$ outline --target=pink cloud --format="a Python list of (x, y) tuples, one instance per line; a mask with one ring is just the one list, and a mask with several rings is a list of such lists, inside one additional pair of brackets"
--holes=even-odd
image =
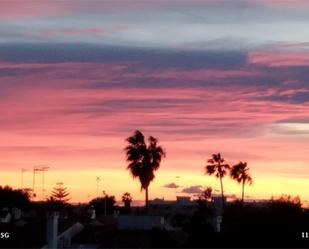
[[(37, 81), (37, 77), (42, 78), (49, 78), (49, 80), (54, 80), (56, 74), (58, 79), (70, 77), (75, 79), (76, 81), (71, 83), (74, 85), (83, 77), (83, 72), (87, 72), (86, 76), (88, 80), (101, 81), (112, 81), (119, 76), (128, 79), (138, 79), (150, 77), (156, 79), (165, 80), (176, 79), (196, 81), (197, 80), (214, 80), (231, 78), (254, 77), (263, 75), (263, 72), (253, 69), (248, 70), (238, 69), (211, 69), (207, 68), (195, 69), (165, 68), (156, 69), (144, 68), (142, 64), (133, 61), (129, 62), (115, 63), (83, 63), (75, 62), (53, 63), (13, 63), (0, 61), (0, 68), (5, 69), (25, 69), (29, 70), (34, 69), (45, 69), (45, 71), (31, 75), (23, 75), (22, 77), (25, 81), (29, 76), (29, 81), (31, 81), (34, 75), (33, 83)], [(11, 79), (16, 80), (18, 76), (14, 77), (9, 77), (6, 81)], [(136, 70), (128, 70), (133, 67)], [(58, 85), (62, 85), (61, 81)]]
[(44, 0), (40, 1), (16, 1), (0, 1), (0, 20), (4, 21), (8, 21), (12, 20), (29, 18), (38, 17), (55, 16), (62, 15), (69, 12), (70, 6), (66, 2), (62, 2), (58, 1), (53, 3)]
[(227, 78), (232, 77), (230, 78), (237, 77), (247, 77), (261, 75), (261, 72), (255, 71), (242, 70), (240, 69), (230, 70), (206, 69), (196, 69), (194, 70), (190, 69), (186, 70), (182, 69), (173, 68), (169, 69), (165, 69), (161, 70), (157, 75), (156, 71), (152, 76), (156, 77), (156, 74), (158, 78), (178, 78), (194, 80), (216, 79), (220, 79)]
[(248, 58), (249, 63), (254, 64), (259, 64), (266, 65), (271, 67), (292, 66), (309, 66), (309, 52), (281, 52), (261, 51), (259, 52), (253, 52), (249, 53)]
[[(114, 141), (109, 143), (113, 149), (102, 149), (109, 155), (109, 159), (119, 162), (116, 155), (123, 144), (123, 138), (135, 129), (139, 128), (148, 133), (154, 134), (172, 143), (179, 140), (198, 141), (202, 139), (231, 139), (236, 138), (242, 141), (246, 139), (262, 137), (272, 130), (268, 126), (280, 120), (287, 119), (295, 115), (303, 115), (309, 112), (308, 106), (283, 102), (272, 102), (257, 98), (257, 96), (271, 96), (276, 94), (276, 89), (269, 88), (265, 89), (252, 86), (247, 88), (235, 85), (221, 87), (209, 85), (201, 86), (177, 85), (170, 87), (148, 85), (137, 87), (126, 87), (126, 82), (140, 80), (150, 77), (154, 80), (164, 80), (181, 79), (188, 83), (190, 80), (217, 79), (259, 75), (259, 71), (231, 70), (197, 69), (187, 70), (173, 68), (169, 69), (146, 69), (134, 62), (124, 63), (82, 63), (74, 62), (51, 64), (18, 64), (1, 62), (0, 67), (14, 69), (41, 69), (30, 74), (3, 76), (1, 81), (6, 83), (10, 90), (0, 102), (0, 127), (6, 134), (2, 144), (4, 146), (10, 143), (10, 149), (2, 148), (2, 154), (9, 153), (12, 160), (20, 155), (34, 161), (38, 154), (43, 160), (66, 160), (66, 155), (72, 155), (78, 151), (84, 151), (83, 160), (87, 161), (87, 156), (97, 161), (104, 142), (97, 141), (105, 137), (112, 137)], [(26, 141), (23, 145), (20, 136), (42, 138), (32, 142)], [(181, 147), (169, 156), (176, 160)], [(292, 94), (298, 91), (286, 90), (281, 95)], [(104, 88), (105, 81), (115, 83), (115, 87), (111, 84)], [(98, 87), (90, 87), (92, 83), (102, 82)], [(212, 143), (212, 149), (220, 149), (218, 144)], [(69, 137), (79, 137), (79, 142), (75, 140), (70, 141)], [(247, 150), (246, 155), (255, 154)], [(93, 137), (93, 142), (85, 137)], [(190, 157), (197, 153), (192, 151)], [(26, 149), (22, 146), (33, 146)], [(54, 135), (59, 139), (51, 139)], [(130, 70), (134, 66), (134, 71)]]
[(126, 2), (120, 0), (110, 1), (93, 1), (89, 2), (79, 1), (59, 1), (39, 0), (29, 1), (17, 0), (12, 1), (0, 1), (0, 20), (5, 21), (34, 18), (50, 17), (60, 16), (79, 13), (100, 12), (105, 11), (123, 11), (140, 9), (164, 6), (168, 6), (174, 4), (164, 0), (137, 1), (135, 2), (130, 1)]
[[(23, 64), (1, 63), (2, 67), (17, 68), (37, 68), (42, 69), (43, 65), (49, 70), (26, 75), (8, 76), (2, 79), (12, 88), (7, 97), (0, 102), (2, 125), (3, 129), (25, 133), (52, 134), (114, 133), (118, 132), (123, 133), (126, 127), (130, 130), (142, 125), (145, 129), (161, 133), (162, 129), (171, 134), (187, 130), (191, 136), (200, 136), (200, 131), (207, 136), (225, 136), (235, 135), (241, 129), (244, 136), (252, 135), (257, 131), (252, 127), (259, 127), (260, 132), (264, 132), (260, 127), (277, 120), (289, 117), (289, 112), (295, 112), (294, 105), (286, 104), (269, 103), (250, 99), (262, 94), (253, 88), (247, 89), (235, 86), (226, 86), (224, 92), (221, 87), (211, 86), (199, 87), (177, 86), (168, 88), (147, 86), (136, 88), (127, 88), (125, 82), (150, 77), (162, 80), (181, 79), (185, 81), (209, 79), (220, 79), (254, 75), (256, 74), (239, 70), (214, 70), (200, 69), (188, 70), (164, 69), (151, 71), (139, 68), (138, 64), (122, 63), (69, 63), (49, 64)], [(124, 83), (116, 88), (111, 85), (104, 87), (104, 82), (113, 82), (118, 83), (120, 80)], [(102, 81), (101, 87), (87, 87), (97, 81)], [(135, 73), (128, 69), (135, 64)], [(192, 133), (196, 129), (198, 134)], [(266, 94), (272, 94), (271, 90)], [(213, 129), (219, 131), (214, 133)], [(254, 116), (249, 115), (254, 112)]]

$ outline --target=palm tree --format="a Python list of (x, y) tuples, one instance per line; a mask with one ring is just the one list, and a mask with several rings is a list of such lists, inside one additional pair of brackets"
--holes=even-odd
[(210, 163), (205, 167), (205, 173), (209, 175), (215, 175), (216, 178), (220, 180), (221, 191), (222, 201), (223, 206), (224, 204), (224, 192), (222, 179), (226, 174), (230, 167), (220, 153), (216, 154), (213, 154), (211, 159), (210, 159), (206, 162)]
[(132, 200), (132, 198), (130, 194), (131, 193), (125, 192), (122, 196), (122, 201), (124, 204), (125, 208), (126, 208), (130, 209)]
[(148, 139), (148, 145), (145, 141), (144, 136), (141, 131), (136, 130), (134, 134), (126, 139), (129, 145), (125, 148), (126, 154), (126, 159), (128, 163), (127, 169), (131, 172), (133, 178), (139, 178), (141, 185), (141, 191), (145, 189), (145, 205), (147, 211), (148, 205), (148, 188), (151, 182), (155, 177), (154, 172), (160, 167), (161, 159), (165, 157), (165, 153), (161, 146), (157, 146), (157, 139), (151, 136)]
[(249, 169), (247, 165), (247, 162), (239, 162), (239, 163), (233, 166), (230, 173), (231, 174), (231, 178), (235, 180), (240, 184), (242, 184), (242, 204), (244, 201), (244, 188), (246, 184), (252, 185), (253, 181), (250, 174), (248, 173)]
[(212, 187), (206, 187), (200, 195), (199, 198), (200, 201), (210, 201), (212, 197)]

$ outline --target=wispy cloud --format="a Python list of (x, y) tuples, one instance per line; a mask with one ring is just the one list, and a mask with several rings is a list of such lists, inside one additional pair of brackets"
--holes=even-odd
[(253, 64), (257, 64), (266, 65), (272, 67), (277, 67), (298, 66), (305, 66), (309, 67), (309, 52), (300, 51), (298, 52), (251, 52), (248, 57), (249, 58), (249, 62)]
[(200, 185), (192, 185), (194, 186), (187, 187), (183, 189), (182, 190), (183, 193), (192, 194), (199, 194), (203, 192), (202, 186)]
[(176, 189), (180, 187), (180, 186), (173, 182), (171, 183), (165, 184), (163, 187), (167, 188)]
[(74, 28), (69, 28), (55, 29), (45, 30), (41, 32), (44, 36), (51, 37), (55, 37), (64, 35), (67, 36), (75, 36), (87, 34), (100, 35), (109, 34), (128, 31), (127, 30), (129, 29), (126, 27), (92, 27), (78, 28), (72, 27)]
[[(63, 43), (70, 42), (74, 36), (74, 42), (148, 48), (203, 50), (211, 49), (216, 50), (233, 50), (255, 48), (270, 42), (279, 41), (292, 42), (308, 40), (308, 35), (303, 31), (308, 26), (307, 3), (299, 0), (293, 1), (236, 0), (232, 1), (228, 0), (186, 1), (146, 1), (129, 1), (125, 3), (121, 1), (92, 1), (91, 3), (66, 1), (49, 2), (45, 1), (34, 1), (27, 3), (20, 1), (9, 2), (5, 1), (0, 3), (0, 15), (3, 24), (0, 31), (1, 42), (30, 42), (43, 43), (50, 41)], [(286, 33), (286, 29), (293, 29), (293, 34)], [(126, 33), (122, 28), (125, 24)], [(265, 30), (270, 32), (265, 35)], [(83, 20), (87, 20), (86, 25)]]

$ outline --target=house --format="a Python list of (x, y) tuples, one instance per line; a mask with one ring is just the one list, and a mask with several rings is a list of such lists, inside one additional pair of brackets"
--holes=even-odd
[(8, 209), (9, 208), (2, 208), (4, 209), (0, 210), (0, 223), (10, 223), (12, 219), (12, 216)]
[(166, 201), (163, 199), (155, 199), (151, 201), (149, 201), (149, 213), (155, 215), (161, 215), (165, 217), (172, 216), (176, 214), (193, 215), (193, 214), (196, 210), (198, 206), (198, 205), (195, 201), (191, 201), (191, 198), (186, 196), (177, 196), (175, 201)]
[(77, 222), (75, 223), (60, 234), (58, 234), (58, 224), (59, 214), (56, 212), (51, 212), (47, 214), (46, 233), (47, 244), (42, 247), (42, 249), (68, 248), (72, 248), (72, 246), (71, 241), (73, 237), (81, 232), (84, 228), (84, 227), (81, 223)]
[[(196, 212), (198, 208), (198, 204), (196, 201), (192, 201), (190, 196), (177, 196), (175, 201), (166, 201), (163, 199), (155, 199), (149, 202), (149, 213), (152, 215), (160, 215), (165, 217), (165, 223), (170, 224), (174, 216), (177, 215), (193, 216), (195, 212)], [(206, 203), (209, 209), (212, 210), (212, 217), (210, 221), (216, 232), (221, 232), (221, 227), (223, 211), (223, 204), (221, 196), (214, 196), (211, 201)]]

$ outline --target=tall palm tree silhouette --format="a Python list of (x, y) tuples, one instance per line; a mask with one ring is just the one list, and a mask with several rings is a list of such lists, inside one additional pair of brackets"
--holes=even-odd
[(148, 144), (146, 144), (144, 136), (139, 130), (136, 130), (133, 135), (127, 138), (128, 145), (125, 149), (127, 158), (126, 159), (128, 163), (127, 169), (131, 172), (133, 178), (139, 178), (141, 185), (141, 192), (144, 188), (145, 192), (145, 201), (146, 211), (148, 208), (148, 188), (151, 182), (155, 177), (154, 172), (160, 167), (161, 159), (165, 157), (165, 153), (162, 147), (157, 145), (157, 139), (151, 136), (148, 139)]
[(222, 201), (223, 206), (224, 204), (224, 192), (222, 179), (226, 174), (230, 167), (220, 153), (219, 153), (211, 155), (213, 157), (206, 162), (210, 163), (205, 167), (205, 173), (209, 175), (215, 175), (216, 178), (220, 180), (221, 191)]
[(240, 184), (242, 184), (242, 204), (244, 201), (244, 189), (246, 184), (252, 185), (253, 181), (251, 176), (248, 172), (249, 170), (247, 163), (248, 162), (239, 162), (239, 163), (233, 166), (230, 173), (231, 174), (231, 178), (235, 180)]

